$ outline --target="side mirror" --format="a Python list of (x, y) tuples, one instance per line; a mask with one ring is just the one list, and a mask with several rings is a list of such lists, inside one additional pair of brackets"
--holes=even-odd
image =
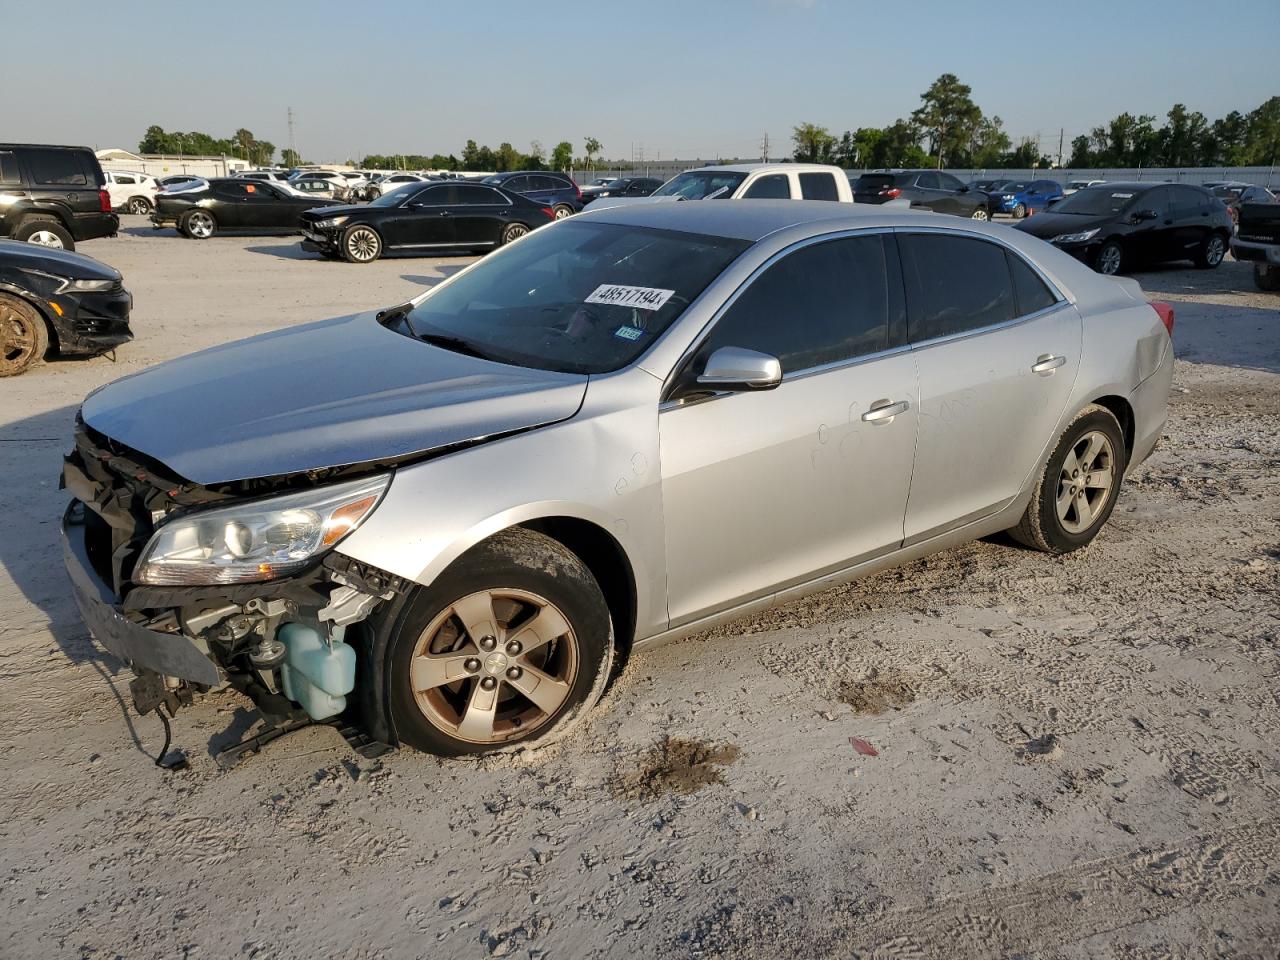
[(970, 188), (966, 185), (962, 185), (958, 188), (957, 192), (962, 194), (970, 192)]
[(697, 378), (697, 385), (717, 390), (736, 391), (769, 390), (777, 387), (783, 378), (780, 361), (775, 357), (752, 350), (730, 346), (716, 349), (708, 359), (703, 371)]
[(1133, 222), (1141, 222), (1158, 219), (1159, 214), (1154, 210), (1148, 209), (1144, 209), (1135, 212), (1132, 216)]

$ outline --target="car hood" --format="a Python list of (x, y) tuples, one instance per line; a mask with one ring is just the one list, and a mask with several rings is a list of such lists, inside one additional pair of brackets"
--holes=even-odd
[(8, 240), (0, 240), (0, 265), (36, 270), (71, 279), (116, 280), (122, 279), (119, 271), (87, 255), (40, 245)]
[(1057, 214), (1050, 211), (1037, 214), (1016, 224), (1014, 228), (1037, 237), (1048, 239), (1064, 234), (1084, 231), (1099, 227), (1111, 221), (1113, 217), (1091, 215)]
[(342, 215), (355, 215), (380, 208), (371, 208), (368, 204), (353, 205), (343, 204), (339, 201), (329, 200), (321, 200), (317, 198), (317, 207), (302, 212), (300, 216), (304, 218), (319, 219), (325, 219)]
[(209, 485), (406, 457), (572, 418), (582, 404), (588, 378), (583, 375), (542, 371), (473, 358), (413, 340), (380, 325), (372, 312), (287, 329), (224, 345), (150, 368), (104, 387), (87, 398), (80, 412), (87, 426), (156, 460), (190, 482)]

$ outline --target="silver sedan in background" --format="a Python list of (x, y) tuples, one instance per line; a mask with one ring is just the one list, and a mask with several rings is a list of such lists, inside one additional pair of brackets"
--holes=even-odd
[(273, 716), (288, 702), (320, 720), (343, 712), (379, 739), (452, 756), (516, 747), (563, 733), (601, 697), (616, 662), (631, 651), (1001, 530), (1050, 554), (1080, 549), (1098, 535), (1113, 509), (1125, 472), (1150, 454), (1162, 432), (1172, 371), (1172, 310), (1148, 303), (1134, 281), (1100, 276), (1044, 242), (1007, 228), (911, 211), (818, 202), (746, 201), (730, 204), (653, 204), (590, 212), (536, 232), (474, 264), (411, 302), (232, 343), (132, 375), (88, 397), (63, 478), (73, 498), (64, 520), (64, 549), (80, 609), (96, 638), (137, 670), (139, 710), (229, 681)]

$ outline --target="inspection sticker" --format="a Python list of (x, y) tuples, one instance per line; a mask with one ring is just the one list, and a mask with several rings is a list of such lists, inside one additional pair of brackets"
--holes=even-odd
[(621, 326), (615, 330), (614, 336), (620, 338), (631, 341), (636, 341), (643, 335), (645, 331), (631, 326)]
[(663, 289), (609, 284), (601, 284), (585, 299), (584, 303), (593, 303), (633, 307), (653, 311), (660, 310), (676, 291)]

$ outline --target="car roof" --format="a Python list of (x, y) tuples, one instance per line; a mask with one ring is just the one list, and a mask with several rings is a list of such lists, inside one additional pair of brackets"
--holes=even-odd
[(970, 225), (967, 219), (902, 208), (824, 201), (780, 200), (705, 200), (634, 204), (594, 210), (590, 207), (573, 218), (631, 226), (664, 229), (744, 240), (754, 242), (780, 230), (808, 223), (821, 223), (826, 230), (850, 229), (883, 226), (947, 226)]
[(758, 162), (737, 164), (715, 165), (693, 168), (681, 172), (690, 173), (713, 172), (732, 172), (749, 173), (761, 170), (794, 171), (802, 172), (819, 170), (827, 173), (832, 169), (831, 165), (794, 163), (766, 163)]

